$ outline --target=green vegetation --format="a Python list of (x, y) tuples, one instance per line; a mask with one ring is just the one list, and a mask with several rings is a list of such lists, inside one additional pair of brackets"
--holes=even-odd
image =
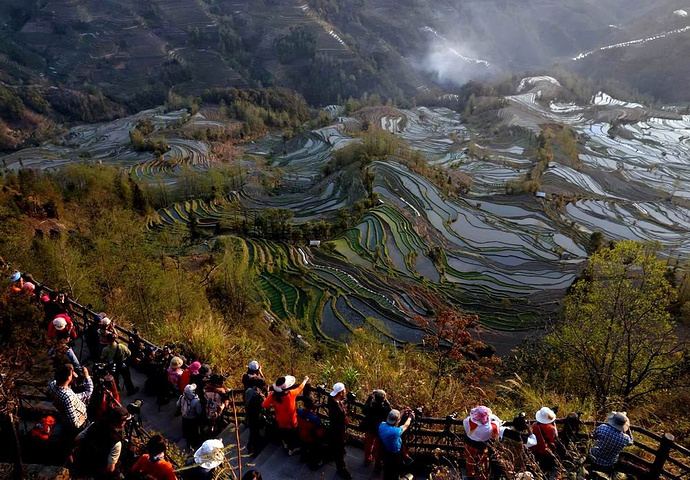
[(278, 58), (281, 63), (289, 63), (299, 59), (311, 59), (315, 55), (316, 49), (316, 37), (312, 32), (301, 27), (297, 28), (291, 28), (290, 33), (276, 38), (275, 45)]

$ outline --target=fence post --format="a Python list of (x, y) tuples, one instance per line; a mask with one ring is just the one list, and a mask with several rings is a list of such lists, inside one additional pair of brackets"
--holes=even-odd
[(649, 476), (649, 480), (658, 480), (662, 475), (665, 463), (669, 456), (672, 445), (673, 446), (675, 438), (671, 433), (665, 433), (662, 438), (658, 449), (655, 456), (655, 459), (650, 469)]

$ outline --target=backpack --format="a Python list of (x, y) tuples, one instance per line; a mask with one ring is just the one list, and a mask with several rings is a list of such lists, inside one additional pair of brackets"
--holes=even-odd
[(194, 409), (193, 405), (196, 398), (192, 399), (187, 398), (185, 395), (181, 395), (178, 401), (178, 405), (180, 409), (179, 412), (183, 418), (197, 418), (197, 411)]
[(220, 417), (225, 407), (222, 396), (218, 392), (212, 391), (206, 391), (204, 395), (206, 402), (206, 418), (209, 420), (214, 421)]

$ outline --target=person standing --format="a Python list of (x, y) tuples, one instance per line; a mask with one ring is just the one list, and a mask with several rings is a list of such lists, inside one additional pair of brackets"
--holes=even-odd
[(114, 365), (114, 375), (118, 384), (120, 376), (123, 379), (128, 395), (133, 395), (139, 391), (139, 388), (134, 386), (131, 378), (131, 374), (127, 362), (131, 355), (130, 351), (125, 345), (118, 342), (116, 333), (107, 333), (108, 346), (105, 347), (101, 353), (101, 361), (109, 365)]
[(392, 408), (387, 398), (387, 393), (383, 390), (374, 390), (369, 396), (366, 401), (363, 410), (364, 418), (362, 421), (361, 426), (365, 434), (364, 452), (365, 460), (365, 466), (368, 466), (373, 460), (375, 464), (375, 471), (379, 471), (382, 465), (381, 456), (381, 447), (378, 430), (381, 423), (386, 421), (388, 415)]
[(316, 412), (316, 405), (313, 399), (309, 396), (302, 397), (303, 407), (297, 410), (298, 424), (298, 429), (302, 447), (302, 460), (307, 462), (311, 469), (315, 469), (322, 465), (322, 444), (325, 433), (322, 423)]
[(346, 399), (347, 392), (344, 384), (340, 382), (334, 384), (328, 399), (328, 409), (330, 425), (329, 438), (329, 447), (332, 451), (337, 469), (336, 473), (347, 480), (352, 479), (352, 475), (348, 470), (345, 460), (346, 450), (347, 427), (350, 422), (347, 410)]
[(294, 376), (288, 375), (289, 376), (279, 377), (271, 387), (272, 391), (262, 403), (262, 407), (266, 409), (272, 407), (275, 409), (275, 416), (284, 448), (290, 456), (300, 451), (298, 443), (296, 398), (300, 395), (309, 379), (309, 377), (305, 377), (301, 384), (295, 387), (296, 380)]
[(379, 424), (379, 435), (384, 457), (383, 461), (384, 467), (384, 480), (397, 480), (402, 473), (403, 457), (402, 446), (403, 448), (402, 435), (409, 427), (414, 419), (414, 413), (410, 412), (406, 421), (402, 426), (398, 426), (401, 418), (401, 412), (393, 408), (387, 416), (386, 421)]
[(247, 372), (243, 374), (242, 381), (243, 386), (245, 390), (252, 387), (256, 387), (262, 389), (266, 387), (265, 377), (262, 371), (261, 365), (256, 361), (251, 361), (248, 366)]
[(100, 479), (111, 479), (119, 478), (117, 471), (122, 448), (122, 431), (125, 423), (131, 416), (125, 407), (116, 407), (110, 411), (105, 419), (92, 424), (78, 435), (75, 440), (75, 449), (73, 455), (72, 468), (76, 478), (87, 477), (92, 477)]
[(195, 384), (191, 383), (186, 386), (183, 393), (179, 398), (177, 402), (178, 411), (182, 418), (182, 427), (183, 437), (187, 442), (188, 446), (194, 449), (198, 448), (200, 441), (200, 429), (203, 410), (199, 397), (196, 392), (197, 388)]
[(554, 474), (556, 466), (556, 455), (557, 451), (556, 446), (558, 432), (554, 424), (556, 419), (556, 415), (554, 411), (547, 407), (542, 407), (535, 415), (536, 421), (532, 426), (532, 431), (536, 438), (537, 444), (531, 449), (543, 473), (547, 478), (551, 478)]
[(592, 435), (595, 440), (595, 445), (590, 451), (590, 455), (589, 462), (591, 466), (590, 470), (611, 474), (616, 463), (623, 448), (633, 445), (634, 441), (630, 427), (630, 423), (628, 418), (626, 412), (617, 412), (613, 411), (609, 416), (606, 423), (601, 425), (596, 428)]
[(149, 480), (177, 480), (172, 464), (164, 458), (167, 448), (166, 442), (161, 435), (154, 435), (149, 440), (146, 447), (147, 453), (141, 456), (134, 465), (131, 470), (133, 474), (146, 475)]
[(490, 440), (499, 438), (500, 426), (502, 422), (492, 412), (488, 407), (482, 405), (476, 407), (471, 410), (469, 416), (463, 420), (463, 426), (465, 430), (465, 455), (466, 469), (469, 477), (475, 479), (484, 480), (488, 480), (490, 476), (490, 460), (487, 442)]
[(83, 392), (76, 394), (70, 386), (74, 385), (78, 377), (72, 364), (66, 364), (57, 368), (55, 375), (55, 379), (50, 383), (47, 389), (47, 394), (60, 414), (63, 421), (70, 432), (66, 432), (66, 435), (71, 435), (70, 441), (85, 426), (87, 418), (87, 405), (94, 388), (93, 382), (86, 367), (82, 367), (82, 373), (85, 379)]

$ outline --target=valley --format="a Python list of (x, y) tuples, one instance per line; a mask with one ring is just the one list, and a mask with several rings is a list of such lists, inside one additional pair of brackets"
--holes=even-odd
[[(238, 123), (218, 115), (218, 108), (208, 104), (196, 113), (152, 109), (113, 122), (74, 127), (56, 141), (1, 157), (8, 170), (23, 168), (54, 169), (72, 162), (118, 165), (134, 180), (158, 189), (185, 186), (212, 167), (233, 168), (231, 194), (214, 200), (184, 199), (158, 210), (148, 221), (151, 231), (168, 230), (183, 238), (192, 228), (205, 239), (197, 252), (211, 251), (216, 240), (230, 235), (246, 265), (256, 272), (258, 285), (268, 317), (295, 331), (307, 330), (325, 341), (346, 341), (355, 329), (366, 328), (394, 344), (421, 343), (425, 333), (416, 318), (426, 316), (444, 302), (476, 314), (489, 339), (493, 332), (515, 332), (508, 336), (497, 334), (508, 347), (519, 342), (527, 332), (544, 326), (585, 264), (592, 232), (603, 232), (606, 240), (630, 239), (661, 243), (669, 258), (684, 257), (690, 252), (687, 171), (690, 166), (690, 116), (617, 100), (601, 92), (588, 104), (560, 103), (563, 86), (552, 76), (523, 79), (513, 94), (496, 101), (477, 98), (478, 109), (484, 101), (496, 105), (489, 130), (445, 107), (366, 107), (348, 114), (339, 106), (327, 107), (330, 124), (288, 140), (274, 133), (235, 144), (232, 155), (218, 154), (219, 142), (194, 139), (190, 131), (235, 131)], [(365, 125), (405, 142), (405, 150), (379, 157), (363, 166), (355, 164), (332, 168), (335, 156), (371, 139), (361, 132)], [(171, 149), (161, 155), (131, 149), (130, 131), (143, 121), (154, 126), (151, 135), (163, 137)], [(539, 174), (539, 193), (513, 189), (536, 171), (539, 141), (555, 144), (554, 154)], [(371, 206), (355, 213), (354, 206), (367, 199)], [(570, 154), (560, 142), (572, 136)]]

